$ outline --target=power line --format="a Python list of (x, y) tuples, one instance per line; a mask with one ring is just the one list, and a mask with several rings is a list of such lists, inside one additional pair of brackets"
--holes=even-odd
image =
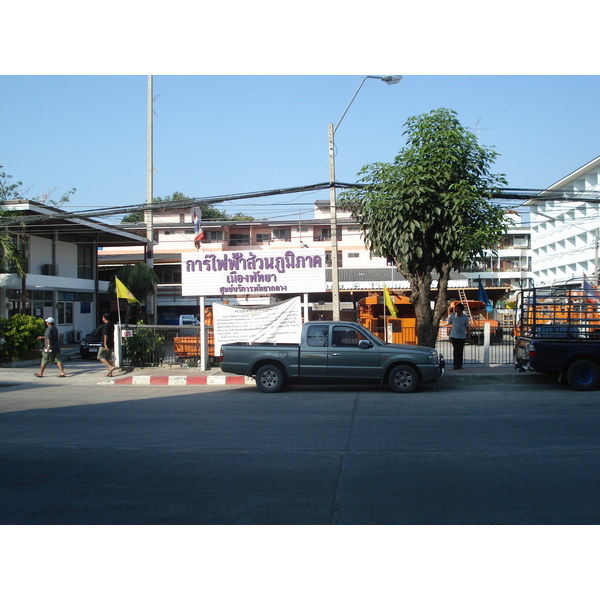
[[(180, 201), (158, 202), (150, 204), (145, 203), (98, 209), (69, 212), (44, 205), (48, 210), (57, 211), (42, 215), (21, 215), (13, 217), (0, 217), (0, 223), (4, 226), (16, 224), (41, 222), (57, 219), (87, 219), (150, 211), (154, 213), (169, 212), (232, 201), (325, 190), (330, 188), (330, 182), (316, 184), (228, 195), (196, 197)], [(600, 192), (570, 192), (558, 191), (554, 192), (543, 189), (511, 188), (504, 188), (491, 192), (492, 199), (502, 201), (524, 201), (536, 199), (543, 201), (555, 200), (568, 201), (584, 201), (594, 203), (600, 203)], [(355, 189), (364, 189), (366, 184), (335, 182), (336, 188)], [(510, 207), (523, 206), (515, 204)]]

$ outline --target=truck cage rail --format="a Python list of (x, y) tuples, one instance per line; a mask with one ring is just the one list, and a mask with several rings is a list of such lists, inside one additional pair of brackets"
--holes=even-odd
[(515, 337), (527, 340), (533, 339), (571, 341), (575, 342), (588, 341), (600, 342), (600, 295), (597, 289), (586, 280), (574, 280), (561, 284), (544, 287), (522, 289), (517, 304), (518, 316)]

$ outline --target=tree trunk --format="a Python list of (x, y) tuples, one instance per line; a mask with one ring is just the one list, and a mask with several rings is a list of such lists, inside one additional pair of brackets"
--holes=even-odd
[(444, 265), (438, 283), (438, 293), (432, 310), (430, 298), (432, 278), (431, 273), (416, 275), (405, 274), (411, 285), (411, 295), (410, 300), (415, 307), (417, 326), (417, 336), (419, 345), (434, 348), (438, 337), (440, 319), (446, 314), (447, 306), (447, 289), (451, 267)]

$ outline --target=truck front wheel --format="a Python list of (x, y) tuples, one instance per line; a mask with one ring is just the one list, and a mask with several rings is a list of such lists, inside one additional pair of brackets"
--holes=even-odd
[(283, 387), (284, 383), (283, 373), (279, 367), (267, 364), (260, 367), (256, 372), (255, 379), (257, 387), (261, 392), (270, 393), (278, 392)]
[(408, 393), (414, 391), (419, 382), (419, 377), (417, 371), (412, 367), (408, 365), (400, 365), (395, 367), (389, 372), (388, 383), (393, 392), (400, 393)]
[(591, 391), (597, 388), (600, 383), (600, 369), (595, 362), (588, 360), (578, 360), (569, 366), (566, 375), (568, 383), (572, 389), (579, 391)]

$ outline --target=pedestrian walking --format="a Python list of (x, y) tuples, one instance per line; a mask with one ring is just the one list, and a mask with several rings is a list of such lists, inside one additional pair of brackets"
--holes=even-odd
[(462, 303), (458, 303), (455, 308), (455, 312), (451, 313), (448, 320), (449, 334), (450, 341), (453, 347), (453, 361), (454, 369), (462, 369), (463, 365), (463, 361), (464, 347), (470, 333), (470, 328), (469, 317), (463, 313), (464, 307)]
[(102, 315), (103, 326), (101, 331), (102, 339), (102, 346), (99, 350), (98, 354), (98, 358), (108, 369), (107, 377), (111, 377), (115, 368), (113, 359), (114, 343), (114, 325), (110, 320), (110, 316), (107, 312)]
[(46, 330), (43, 336), (38, 336), (37, 340), (44, 340), (44, 348), (42, 352), (42, 358), (39, 372), (34, 374), (37, 377), (42, 377), (47, 366), (53, 362), (57, 364), (59, 371), (58, 377), (62, 378), (66, 377), (62, 361), (58, 330), (55, 325), (55, 318), (49, 317), (45, 320)]

